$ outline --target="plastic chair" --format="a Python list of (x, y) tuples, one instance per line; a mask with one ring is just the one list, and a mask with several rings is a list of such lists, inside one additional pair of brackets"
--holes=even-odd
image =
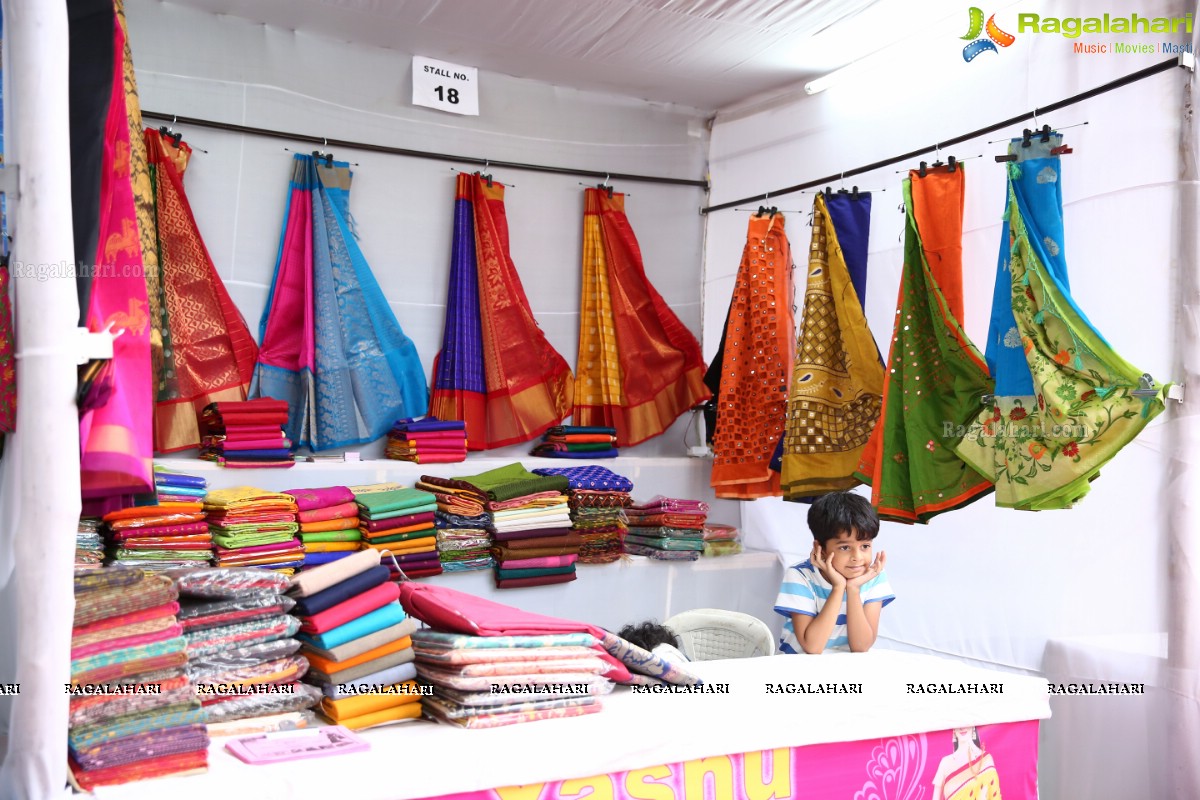
[(674, 632), (679, 640), (681, 650), (693, 661), (770, 656), (775, 654), (775, 639), (766, 623), (751, 615), (739, 612), (717, 609), (695, 609), (675, 615), (662, 623)]

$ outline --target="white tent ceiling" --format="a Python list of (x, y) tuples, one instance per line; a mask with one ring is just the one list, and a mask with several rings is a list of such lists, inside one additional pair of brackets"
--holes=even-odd
[(533, 0), (173, 0), (178, 4), (267, 24), (435, 58), (544, 82), (714, 110), (756, 94), (806, 80), (890, 43), (948, 9), (946, 0), (928, 0), (920, 4), (897, 0)]

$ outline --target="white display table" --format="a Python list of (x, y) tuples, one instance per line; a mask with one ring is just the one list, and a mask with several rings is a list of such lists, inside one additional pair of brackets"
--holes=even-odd
[[(1046, 680), (990, 671), (935, 657), (886, 651), (868, 653), (773, 657), (696, 663), (691, 666), (709, 682), (728, 684), (728, 694), (637, 694), (622, 686), (603, 699), (604, 711), (583, 717), (540, 721), (487, 730), (470, 730), (418, 720), (362, 733), (373, 748), (368, 752), (264, 766), (247, 766), (225, 752), (223, 739), (212, 742), (208, 773), (98, 789), (95, 796), (117, 800), (211, 800), (215, 798), (401, 800), (511, 786), (527, 787), (487, 796), (545, 798), (567, 796), (563, 789), (538, 789), (535, 784), (610, 774), (716, 756), (922, 734), (971, 725), (1029, 724), (1049, 716)], [(861, 694), (777, 694), (766, 688), (778, 683), (860, 685)], [(1002, 685), (1002, 693), (913, 694), (908, 684)], [(947, 749), (949, 735), (908, 737), (928, 744), (928, 757), (922, 755), (920, 768), (926, 776), (937, 762), (936, 748)], [(1010, 779), (1003, 796), (1034, 797), (1025, 791)], [(1036, 779), (1036, 747), (1021, 768)]]

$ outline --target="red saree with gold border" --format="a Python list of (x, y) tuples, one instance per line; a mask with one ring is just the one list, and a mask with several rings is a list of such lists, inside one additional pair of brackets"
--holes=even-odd
[(624, 211), (624, 195), (593, 188), (585, 189), (582, 290), (579, 347), (575, 383), (574, 425), (615, 427), (618, 447), (627, 447), (661, 434), (686, 410), (712, 396), (702, 380), (705, 368), (699, 343), (668, 306), (648, 280), (636, 238)]

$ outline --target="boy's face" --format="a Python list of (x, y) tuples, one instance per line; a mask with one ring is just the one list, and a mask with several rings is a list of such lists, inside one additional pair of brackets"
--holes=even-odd
[(851, 530), (841, 532), (836, 538), (828, 540), (824, 546), (824, 554), (827, 561), (833, 569), (848, 579), (853, 579), (862, 575), (871, 564), (873, 559), (872, 540), (856, 540), (857, 531)]

